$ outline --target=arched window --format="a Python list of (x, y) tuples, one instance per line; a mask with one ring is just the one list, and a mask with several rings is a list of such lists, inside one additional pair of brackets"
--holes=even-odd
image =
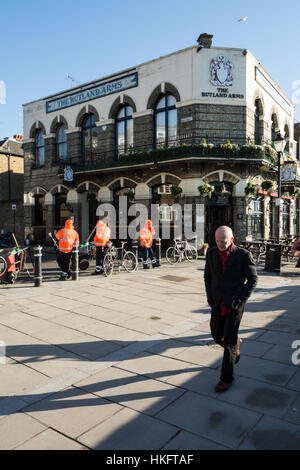
[(98, 146), (98, 130), (96, 124), (96, 117), (94, 114), (90, 114), (83, 120), (82, 127), (82, 156), (84, 161), (91, 161), (96, 159), (97, 154), (96, 154)]
[(45, 162), (45, 153), (44, 134), (44, 130), (40, 129), (36, 131), (35, 142), (35, 161), (36, 167), (44, 166)]
[(66, 127), (65, 125), (61, 125), (57, 128), (56, 135), (56, 159), (58, 162), (62, 162), (66, 160), (67, 158), (67, 142), (66, 131)]
[(154, 112), (155, 114), (155, 139), (156, 147), (169, 146), (175, 141), (177, 134), (177, 111), (175, 106), (176, 104), (176, 98), (172, 95), (166, 95), (160, 98), (156, 104)]
[(255, 107), (254, 126), (254, 136), (255, 144), (258, 145), (262, 145), (263, 132), (262, 131), (262, 122), (260, 118), (262, 114), (262, 108), (261, 103), (259, 99), (255, 99)]
[(272, 141), (276, 140), (277, 135), (278, 131), (278, 120), (276, 115), (274, 112), (271, 117), (272, 124), (271, 125), (271, 139)]
[(133, 107), (126, 105), (121, 108), (117, 114), (116, 119), (116, 143), (117, 157), (128, 152), (129, 149), (133, 147), (133, 117), (132, 119)]

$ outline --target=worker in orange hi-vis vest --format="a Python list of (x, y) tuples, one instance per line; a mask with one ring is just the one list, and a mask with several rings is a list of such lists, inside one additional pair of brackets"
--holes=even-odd
[(98, 220), (96, 227), (96, 233), (93, 242), (96, 249), (96, 268), (92, 275), (98, 275), (103, 274), (103, 261), (105, 253), (105, 249), (110, 240), (111, 229), (102, 221)]
[(147, 220), (143, 228), (141, 229), (140, 234), (140, 242), (141, 246), (143, 249), (143, 268), (146, 269), (151, 269), (148, 265), (148, 259), (149, 257), (152, 262), (152, 267), (154, 268), (160, 266), (157, 262), (152, 249), (153, 239), (155, 232), (151, 220)]
[(61, 274), (59, 279), (63, 281), (71, 276), (70, 266), (70, 262), (72, 254), (72, 249), (75, 244), (79, 245), (79, 238), (78, 234), (75, 230), (71, 219), (67, 219), (65, 223), (65, 227), (60, 230), (56, 233), (56, 237), (58, 241), (58, 248), (59, 252), (57, 258), (57, 262), (61, 270)]

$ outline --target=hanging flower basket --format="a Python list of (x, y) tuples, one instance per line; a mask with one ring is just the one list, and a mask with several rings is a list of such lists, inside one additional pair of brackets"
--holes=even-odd
[(297, 199), (299, 199), (300, 197), (300, 188), (298, 187), (297, 187), (292, 195), (294, 197)]
[(263, 190), (268, 191), (272, 190), (274, 187), (274, 182), (271, 180), (266, 180), (262, 182), (261, 186)]
[(130, 190), (127, 190), (123, 195), (127, 197), (129, 201), (133, 201), (135, 196), (135, 195), (134, 191)]
[(203, 184), (198, 187), (198, 191), (199, 191), (201, 197), (204, 198), (208, 196), (210, 199), (215, 189), (214, 186), (213, 186), (206, 182), (203, 183), (205, 184)]
[(258, 187), (251, 182), (249, 182), (247, 186), (245, 188), (245, 196), (247, 197), (251, 197), (256, 198), (258, 193)]
[(173, 197), (174, 197), (176, 201), (177, 200), (179, 199), (183, 190), (179, 185), (172, 185), (171, 188), (171, 193)]

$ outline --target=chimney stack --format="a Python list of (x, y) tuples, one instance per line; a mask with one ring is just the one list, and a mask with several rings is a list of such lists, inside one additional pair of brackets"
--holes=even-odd
[(207, 34), (208, 33), (203, 33), (198, 37), (197, 42), (200, 47), (200, 49), (204, 47), (205, 48), (210, 48), (212, 44), (212, 41), (213, 35)]

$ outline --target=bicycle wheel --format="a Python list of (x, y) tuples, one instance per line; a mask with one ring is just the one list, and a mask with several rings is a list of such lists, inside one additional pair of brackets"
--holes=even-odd
[(111, 255), (110, 254), (106, 254), (104, 257), (103, 262), (103, 271), (105, 276), (108, 277), (112, 275), (113, 271), (113, 259)]
[(123, 255), (122, 265), (125, 269), (128, 272), (132, 272), (136, 270), (138, 265), (138, 262), (136, 257), (134, 253), (129, 251), (128, 251)]
[(192, 262), (197, 260), (197, 252), (196, 248), (192, 246), (188, 246), (185, 251), (185, 253), (186, 257), (189, 262)]
[(172, 246), (167, 249), (166, 254), (167, 261), (172, 264), (175, 264), (179, 262), (180, 258), (180, 254), (178, 250), (173, 246)]

